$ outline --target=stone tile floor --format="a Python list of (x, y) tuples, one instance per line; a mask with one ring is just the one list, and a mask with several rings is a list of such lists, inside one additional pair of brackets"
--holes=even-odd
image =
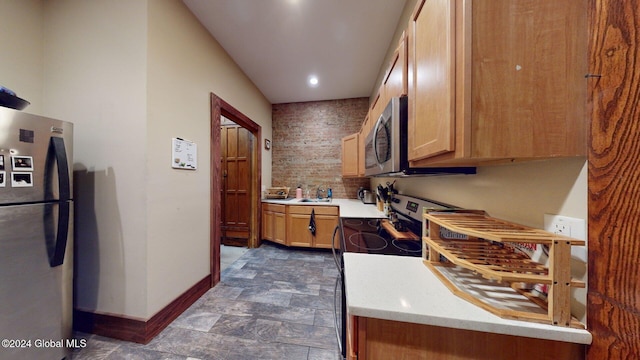
[(83, 349), (72, 353), (71, 360), (156, 359), (176, 360), (237, 359), (256, 359), (329, 360), (340, 359), (333, 321), (334, 284), (338, 274), (331, 251), (290, 249), (266, 242), (259, 248), (249, 250), (221, 273), (221, 282), (211, 289), (147, 345), (131, 343), (88, 334), (75, 334), (87, 339), (88, 345)]

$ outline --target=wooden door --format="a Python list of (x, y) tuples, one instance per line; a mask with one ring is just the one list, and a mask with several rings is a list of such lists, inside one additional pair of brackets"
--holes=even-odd
[(221, 240), (224, 245), (248, 246), (250, 214), (251, 207), (250, 200), (251, 164), (251, 157), (252, 135), (249, 131), (234, 123), (227, 121), (221, 126), (221, 148), (222, 155), (221, 159), (222, 177), (221, 197), (222, 201), (221, 232)]
[(408, 56), (408, 154), (409, 162), (452, 151), (455, 145), (455, 70), (455, 2), (446, 0), (421, 0), (412, 16), (407, 34), (409, 43)]

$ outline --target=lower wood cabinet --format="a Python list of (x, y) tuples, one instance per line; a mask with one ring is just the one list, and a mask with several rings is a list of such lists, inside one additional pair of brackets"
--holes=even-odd
[[(336, 206), (288, 205), (263, 203), (262, 216), (262, 239), (268, 240), (288, 246), (323, 248), (331, 249), (333, 232), (339, 221), (339, 208)], [(311, 233), (309, 227), (313, 210), (316, 230), (315, 235)]]
[(347, 360), (363, 360), (388, 359), (391, 353), (395, 359), (456, 360), (468, 359), (483, 360), (537, 360), (541, 359), (568, 360), (578, 360), (585, 359), (585, 345), (564, 342), (515, 336), (402, 322), (370, 318), (350, 316), (348, 325)]
[(262, 222), (262, 238), (268, 240), (282, 244), (286, 244), (286, 205), (264, 203), (262, 213), (263, 213)]
[[(338, 225), (339, 213), (338, 207), (332, 206), (289, 206), (287, 218), (287, 244), (291, 246), (322, 248), (331, 248), (332, 237), (334, 228)], [(314, 213), (315, 229), (315, 234), (312, 234), (309, 228), (312, 210)]]

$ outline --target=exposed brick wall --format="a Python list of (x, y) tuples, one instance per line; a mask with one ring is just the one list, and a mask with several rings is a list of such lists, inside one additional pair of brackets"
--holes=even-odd
[(356, 198), (357, 189), (361, 186), (369, 187), (369, 179), (343, 179), (341, 175), (341, 139), (345, 136), (358, 132), (368, 110), (368, 98), (349, 99), (295, 103), (276, 104), (272, 105), (272, 186), (291, 186), (290, 196), (295, 196), (295, 188), (301, 183), (303, 189), (311, 188), (311, 196), (315, 196), (316, 189), (320, 184), (325, 188), (332, 188), (334, 198)]

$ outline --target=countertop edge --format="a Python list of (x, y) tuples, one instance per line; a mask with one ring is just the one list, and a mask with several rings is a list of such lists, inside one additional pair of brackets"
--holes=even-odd
[(365, 204), (361, 201), (357, 199), (347, 199), (335, 198), (330, 202), (299, 202), (296, 198), (291, 198), (286, 200), (280, 199), (262, 199), (261, 201), (265, 203), (285, 205), (304, 206), (335, 206), (339, 207), (340, 217), (357, 218), (385, 218), (384, 213), (378, 210), (375, 204)]
[[(347, 300), (347, 308), (349, 315), (443, 327), (533, 338), (590, 345), (593, 337), (587, 330), (549, 325), (526, 321), (503, 319), (454, 295), (424, 265), (416, 266), (421, 259), (395, 256), (345, 253), (345, 288)], [(416, 273), (414, 279), (419, 282), (426, 280), (421, 289), (417, 284), (415, 289), (409, 288), (410, 281), (403, 280), (395, 281), (393, 276), (385, 277), (386, 273), (406, 274)], [(399, 304), (409, 304), (408, 308)]]

